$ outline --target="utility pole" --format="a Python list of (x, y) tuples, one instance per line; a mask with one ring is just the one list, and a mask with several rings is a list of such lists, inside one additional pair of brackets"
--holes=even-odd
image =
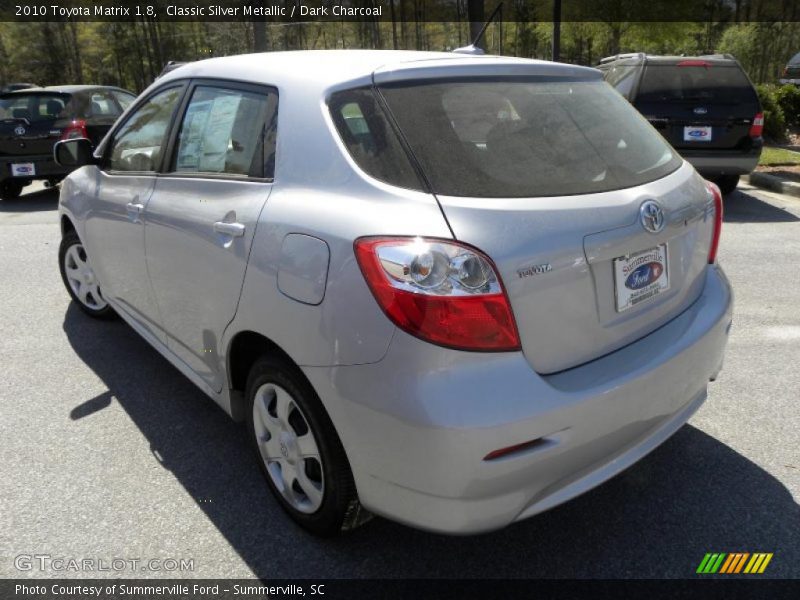
[(553, 24), (552, 47), (552, 61), (560, 61), (560, 43), (561, 21), (561, 0), (554, 0), (553, 7)]
[[(470, 42), (475, 42), (484, 26), (485, 13), (484, 0), (468, 0), (467, 8), (468, 10), (468, 18), (470, 25)], [(483, 39), (479, 39), (476, 44), (477, 47), (485, 49), (485, 43)]]

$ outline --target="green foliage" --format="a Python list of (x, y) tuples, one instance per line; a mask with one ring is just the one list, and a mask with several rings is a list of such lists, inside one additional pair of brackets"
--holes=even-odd
[(764, 135), (766, 138), (776, 142), (783, 142), (786, 138), (786, 121), (784, 112), (778, 100), (777, 95), (778, 86), (771, 84), (758, 84), (756, 88), (764, 115)]
[(800, 87), (788, 84), (775, 89), (775, 99), (782, 110), (785, 118), (786, 124), (791, 127), (800, 127)]

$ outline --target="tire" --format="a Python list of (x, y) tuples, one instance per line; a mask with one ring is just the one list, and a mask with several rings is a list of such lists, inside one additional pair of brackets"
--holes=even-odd
[(19, 182), (6, 180), (7, 181), (0, 182), (0, 200), (13, 200), (19, 198), (23, 189), (23, 184)]
[(319, 398), (298, 368), (285, 359), (268, 355), (257, 360), (250, 371), (247, 382), (247, 434), (269, 488), (282, 507), (296, 523), (313, 534), (324, 537), (331, 537), (361, 525), (371, 516), (359, 503), (351, 470), (343, 446)]
[(734, 192), (738, 184), (740, 177), (739, 175), (727, 175), (719, 177), (715, 180), (723, 196), (727, 196)]
[(72, 231), (63, 236), (59, 249), (59, 266), (62, 280), (71, 298), (83, 312), (95, 318), (102, 319), (107, 319), (115, 316), (114, 311), (102, 296), (99, 284), (91, 268), (89, 260), (81, 241), (75, 232)]

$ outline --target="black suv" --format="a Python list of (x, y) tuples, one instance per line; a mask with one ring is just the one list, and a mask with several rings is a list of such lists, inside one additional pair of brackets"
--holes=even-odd
[(42, 88), (35, 88), (0, 94), (0, 200), (14, 199), (20, 195), (24, 186), (36, 179), (45, 180), (52, 186), (68, 174), (70, 170), (55, 164), (53, 157), (53, 147), (58, 140), (82, 137), (90, 139), (96, 146), (120, 115), (135, 100), (135, 95), (121, 88), (94, 86), (55, 86)]
[(730, 55), (710, 55), (693, 57), (661, 56), (632, 53), (603, 58), (598, 67), (604, 74), (606, 81), (630, 101), (685, 159), (695, 166), (700, 174), (718, 184), (723, 194), (729, 194), (736, 188), (740, 175), (750, 173), (757, 166), (763, 145), (763, 114), (754, 86), (738, 62)]

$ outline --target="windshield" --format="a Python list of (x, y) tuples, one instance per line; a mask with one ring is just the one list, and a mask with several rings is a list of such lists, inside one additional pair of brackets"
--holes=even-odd
[(537, 197), (601, 192), (635, 186), (660, 178), (680, 167), (681, 160), (657, 132), (609, 85), (601, 81), (553, 82), (513, 79), (498, 80), (482, 78), (440, 82), (402, 82), (382, 86), (380, 90), (435, 193), (454, 196), (487, 197)]

